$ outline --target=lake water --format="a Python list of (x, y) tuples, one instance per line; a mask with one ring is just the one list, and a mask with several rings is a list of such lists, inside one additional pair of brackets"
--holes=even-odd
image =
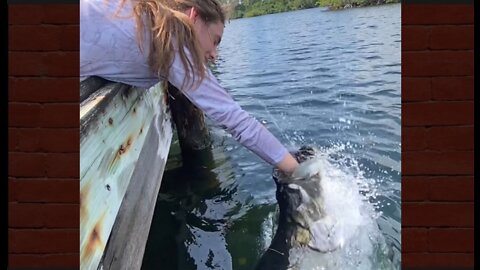
[[(264, 124), (292, 151), (305, 144), (319, 148), (327, 157), (329, 175), (339, 186), (335, 190), (357, 191), (363, 201), (345, 200), (340, 193), (334, 195), (338, 202), (338, 212), (345, 217), (352, 211), (340, 212), (343, 209), (367, 205), (373, 209), (370, 215), (361, 218), (372, 221), (380, 235), (374, 248), (381, 258), (350, 269), (400, 269), (401, 171), (401, 108), (401, 64), (400, 60), (401, 40), (401, 4), (334, 11), (319, 8), (234, 20), (227, 24), (214, 71), (221, 83), (240, 105)], [(273, 236), (276, 224), (277, 202), (275, 198), (276, 188), (271, 176), (272, 168), (234, 140), (221, 129), (212, 126), (213, 148), (213, 160), (190, 169), (182, 168), (178, 142), (174, 140), (159, 196), (141, 269), (252, 269)], [(361, 259), (352, 252), (345, 255), (344, 261), (360, 264)], [(357, 253), (372, 247), (371, 243), (357, 242)]]

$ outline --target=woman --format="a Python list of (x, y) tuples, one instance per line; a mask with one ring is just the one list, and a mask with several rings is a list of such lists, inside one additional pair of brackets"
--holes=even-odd
[(223, 127), (238, 141), (267, 162), (275, 166), (283, 172), (289, 174), (298, 166), (297, 162), (282, 144), (262, 125), (239, 106), (220, 85), (218, 81), (207, 67), (208, 61), (214, 61), (217, 55), (217, 49), (222, 37), (226, 18), (223, 10), (216, 0), (81, 0), (80, 9), (80, 78), (96, 75), (112, 81), (145, 88), (149, 88), (161, 81), (167, 80), (181, 91), (187, 98), (210, 118)]

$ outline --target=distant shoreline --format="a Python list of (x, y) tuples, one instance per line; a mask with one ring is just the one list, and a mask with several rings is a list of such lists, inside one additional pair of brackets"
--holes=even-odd
[(227, 8), (230, 14), (230, 20), (260, 16), (269, 14), (273, 14), (306, 9), (321, 7), (327, 8), (333, 11), (359, 7), (376, 6), (388, 4), (400, 3), (402, 0), (295, 0), (291, 1), (279, 0), (255, 0), (243, 1), (247, 4), (230, 4)]

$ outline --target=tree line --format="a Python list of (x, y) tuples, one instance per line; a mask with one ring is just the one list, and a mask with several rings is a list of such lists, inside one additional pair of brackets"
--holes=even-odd
[(220, 0), (227, 8), (230, 14), (231, 19), (250, 17), (258, 16), (268, 14), (318, 7), (327, 7), (333, 10), (347, 8), (395, 3), (399, 3), (400, 0)]

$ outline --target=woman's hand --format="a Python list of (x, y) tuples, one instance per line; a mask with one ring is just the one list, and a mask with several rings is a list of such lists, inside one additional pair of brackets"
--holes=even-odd
[(295, 158), (289, 153), (287, 153), (282, 160), (278, 163), (276, 167), (280, 170), (285, 174), (290, 175), (298, 166), (299, 165)]

